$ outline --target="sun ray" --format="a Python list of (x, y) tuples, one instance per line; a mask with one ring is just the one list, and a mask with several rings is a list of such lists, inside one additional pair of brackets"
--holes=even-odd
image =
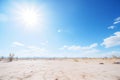
[(46, 5), (42, 4), (41, 5), (37, 5), (37, 3), (19, 3), (15, 2), (11, 8), (11, 10), (10, 10), (12, 15), (11, 19), (13, 20), (10, 20), (14, 23), (15, 27), (17, 27), (25, 31), (26, 32), (36, 32), (34, 31), (38, 32), (36, 31), (42, 32), (47, 28), (51, 21), (50, 22), (50, 17), (49, 17), (51, 14)]
[(37, 26), (41, 24), (44, 19), (43, 15), (43, 11), (39, 9), (39, 7), (35, 5), (25, 4), (16, 4), (16, 7), (13, 12), (15, 13), (15, 18), (18, 23), (26, 29), (28, 30), (32, 30), (37, 28)]
[(27, 26), (33, 26), (37, 25), (38, 21), (39, 15), (37, 12), (36, 10), (35, 12), (35, 10), (31, 8), (32, 9), (28, 8), (27, 9), (23, 9), (20, 13), (20, 18), (23, 23)]

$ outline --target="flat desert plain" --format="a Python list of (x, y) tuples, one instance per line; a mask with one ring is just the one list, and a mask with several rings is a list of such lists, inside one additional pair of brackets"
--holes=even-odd
[(120, 64), (114, 64), (114, 62), (119, 62), (120, 60), (120, 59), (79, 59), (75, 58), (77, 59), (45, 59), (27, 60), (20, 60), (9, 62), (4, 61), (0, 61), (0, 80), (120, 80)]

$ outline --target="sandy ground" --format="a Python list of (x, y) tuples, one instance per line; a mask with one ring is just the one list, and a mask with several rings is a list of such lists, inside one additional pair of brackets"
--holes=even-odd
[[(64, 59), (60, 60), (56, 59), (58, 60), (21, 60), (10, 62), (8, 62), (0, 61), (0, 80), (120, 80), (120, 64), (113, 64), (114, 61), (120, 61), (120, 59), (114, 60), (116, 59), (112, 60), (94, 59)], [(102, 62), (103, 64), (98, 64)]]

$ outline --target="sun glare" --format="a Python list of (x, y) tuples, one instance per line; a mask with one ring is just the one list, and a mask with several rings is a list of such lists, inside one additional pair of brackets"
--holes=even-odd
[(31, 26), (32, 28), (38, 24), (39, 14), (40, 13), (36, 12), (38, 11), (33, 8), (24, 8), (20, 10), (19, 13), (19, 18), (20, 20), (25, 26), (30, 28)]
[(31, 9), (25, 9), (27, 10), (23, 10), (20, 15), (22, 22), (27, 26), (35, 26), (38, 22), (38, 16), (39, 16), (37, 12)]
[(15, 3), (17, 2), (13, 3), (13, 7), (11, 8), (11, 12), (13, 16), (13, 19), (12, 19), (16, 26), (26, 31), (31, 31), (29, 32), (34, 31), (39, 31), (37, 30), (42, 31), (43, 31), (44, 28), (45, 30), (46, 26), (46, 24), (47, 26), (49, 21), (48, 14), (49, 16), (48, 11), (45, 5), (41, 4), (42, 5), (38, 5), (34, 3)]
[(15, 16), (16, 22), (20, 24), (20, 26), (24, 27), (26, 30), (30, 30), (37, 29), (37, 26), (42, 24), (44, 19), (43, 15), (43, 11), (37, 6), (36, 5), (24, 4), (17, 4), (16, 3), (15, 8), (13, 12), (15, 13)]

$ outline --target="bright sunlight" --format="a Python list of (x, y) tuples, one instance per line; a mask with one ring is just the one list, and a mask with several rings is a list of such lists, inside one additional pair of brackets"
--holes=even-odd
[(27, 30), (30, 30), (37, 29), (37, 26), (43, 23), (44, 18), (43, 15), (43, 11), (40, 9), (38, 9), (40, 8), (35, 5), (23, 4), (16, 4), (16, 7), (13, 12), (15, 12), (16, 17), (15, 15), (15, 17), (18, 23), (22, 26)]
[(10, 10), (11, 12), (14, 17), (12, 17), (13, 22), (15, 22), (15, 25), (19, 28), (20, 28), (25, 31), (30, 32), (28, 31), (32, 32), (40, 30), (39, 32), (43, 32), (43, 31), (47, 26), (49, 23), (50, 22), (49, 17), (51, 14), (49, 10), (48, 10), (46, 5), (43, 4), (39, 5), (36, 3), (29, 3), (23, 2), (25, 3), (19, 3), (15, 2), (14, 4), (13, 2), (13, 5)]
[(38, 24), (39, 14), (40, 13), (36, 12), (38, 11), (33, 8), (24, 8), (26, 9), (23, 8), (19, 13), (19, 17), (23, 24), (25, 24), (25, 26), (34, 26)]

